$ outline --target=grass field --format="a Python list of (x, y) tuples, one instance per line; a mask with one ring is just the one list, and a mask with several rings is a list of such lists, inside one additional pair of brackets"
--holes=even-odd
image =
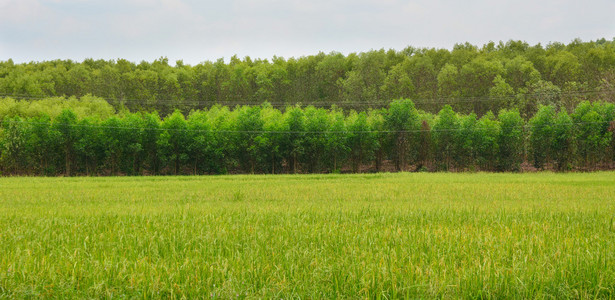
[(348, 175), (83, 178), (0, 178), (0, 297), (75, 297), (254, 298), (295, 298), (503, 297), (536, 298), (546, 297), (615, 298), (615, 172), (585, 174), (394, 174)]

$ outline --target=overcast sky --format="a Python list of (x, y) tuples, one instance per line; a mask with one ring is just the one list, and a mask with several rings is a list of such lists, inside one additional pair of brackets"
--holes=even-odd
[(474, 1), (438, 0), (403, 1), (399, 0), (224, 0), (214, 1), (180, 0), (0, 0), (0, 60), (12, 59), (17, 62), (59, 59), (71, 59), (80, 61), (85, 58), (106, 59), (124, 58), (136, 62), (166, 57), (172, 62), (183, 58), (185, 63), (194, 64), (223, 57), (227, 59), (234, 54), (256, 58), (270, 58), (275, 55), (288, 58), (325, 52), (337, 51), (345, 54), (383, 48), (400, 50), (409, 45), (420, 47), (452, 48), (455, 43), (469, 42), (478, 46), (490, 41), (525, 40), (531, 44), (555, 41), (567, 43), (576, 38), (586, 41), (602, 38), (613, 39), (615, 35), (615, 0), (478, 0)]

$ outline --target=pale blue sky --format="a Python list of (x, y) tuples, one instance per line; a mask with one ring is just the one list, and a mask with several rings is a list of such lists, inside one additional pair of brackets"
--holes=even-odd
[(86, 58), (109, 59), (124, 58), (132, 61), (153, 60), (165, 55), (172, 62), (181, 58), (186, 63), (193, 64), (222, 57), (228, 58), (234, 54), (256, 58), (270, 58), (274, 55), (292, 57), (334, 51), (346, 53), (385, 48), (402, 49), (409, 45), (420, 47), (452, 48), (455, 43), (469, 42), (480, 45), (490, 41), (521, 39), (533, 44), (555, 41), (567, 43), (576, 38), (587, 40), (615, 37), (615, 1), (609, 0), (519, 0), (515, 1), (479, 0), (475, 1), (429, 0), (408, 1), (396, 0), (238, 0), (216, 1), (170, 0), (0, 0), (0, 60), (11, 58), (17, 62), (62, 59), (82, 60)]

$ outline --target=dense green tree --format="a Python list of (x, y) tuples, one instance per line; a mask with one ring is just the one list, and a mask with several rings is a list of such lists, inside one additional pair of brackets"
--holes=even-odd
[(344, 100), (348, 102), (378, 102), (382, 101), (381, 87), (386, 76), (386, 70), (384, 68), (386, 61), (386, 53), (381, 49), (380, 51), (373, 51), (360, 54), (354, 62), (353, 69), (347, 73), (347, 79), (342, 83), (344, 92)]
[(524, 90), (524, 94), (518, 95), (519, 108), (521, 111), (524, 118), (528, 119), (536, 114), (540, 106), (553, 106), (556, 110), (560, 108), (560, 104), (561, 89), (549, 81), (539, 80), (539, 81), (532, 83), (528, 88)]
[(292, 173), (296, 173), (298, 169), (299, 158), (304, 152), (305, 124), (305, 116), (303, 110), (299, 107), (288, 107), (284, 115), (286, 129), (288, 127), (288, 133), (282, 146), (282, 152), (286, 158), (287, 163)]
[(490, 111), (498, 111), (501, 109), (514, 107), (515, 105), (514, 89), (498, 74), (493, 81), (493, 85), (489, 91), (490, 100), (487, 107)]
[(282, 144), (283, 146), (288, 134), (288, 124), (285, 123), (282, 113), (278, 110), (270, 106), (264, 106), (261, 112), (261, 115), (264, 122), (263, 127), (263, 139), (261, 145), (263, 153), (261, 164), (262, 164), (264, 172), (268, 172), (272, 174), (280, 173), (282, 171), (283, 159)]
[[(114, 116), (102, 122), (102, 135), (106, 145), (106, 159), (112, 174), (118, 174), (121, 170), (122, 160), (127, 156), (124, 147), (125, 141), (125, 137), (124, 135), (127, 129), (123, 129), (123, 125), (121, 120), (118, 116)], [(90, 125), (86, 123), (85, 125)]]
[(261, 160), (266, 160), (261, 157), (264, 156), (262, 144), (266, 143), (266, 137), (263, 136), (263, 128), (264, 122), (261, 116), (261, 106), (255, 106), (251, 107), (245, 106), (239, 110), (236, 122), (237, 138), (236, 143), (238, 147), (237, 157), (239, 158), (239, 162), (245, 172), (251, 173), (255, 173), (257, 167), (257, 163)]
[(28, 131), (27, 127), (29, 124), (20, 117), (16, 116), (17, 117), (5, 119), (2, 123), (2, 129), (0, 132), (0, 140), (2, 140), (0, 152), (0, 161), (7, 172), (16, 173), (22, 172), (29, 169), (28, 160), (27, 142), (28, 138)]
[(439, 72), (437, 77), (438, 85), (438, 92), (439, 96), (445, 98), (460, 97), (461, 95), (459, 79), (459, 72), (457, 66), (450, 64), (446, 64)]
[(420, 129), (419, 125), (418, 114), (412, 101), (408, 99), (400, 99), (390, 103), (385, 119), (385, 128), (389, 131), (391, 143), (393, 146), (392, 151), (392, 155), (396, 170), (405, 170), (407, 163), (415, 157), (416, 151), (414, 146), (417, 134)]
[(554, 55), (549, 55), (546, 60), (548, 79), (558, 86), (563, 86), (567, 82), (577, 81), (581, 73), (581, 65), (575, 55), (569, 52), (564, 50), (565, 51), (556, 51)]
[(317, 108), (310, 106), (304, 110), (305, 118), (305, 129), (306, 133), (303, 140), (303, 150), (302, 161), (307, 171), (311, 173), (320, 171), (323, 163), (323, 156), (328, 141), (328, 137), (325, 133), (330, 129), (332, 120), (329, 115), (328, 111), (322, 108)]
[(216, 158), (212, 155), (212, 135), (210, 125), (207, 121), (207, 113), (203, 111), (192, 111), (187, 118), (188, 142), (187, 148), (191, 163), (191, 167), (193, 174), (201, 174), (210, 172), (210, 167), (208, 162)]
[(423, 119), (421, 123), (420, 131), (418, 137), (417, 165), (416, 171), (426, 170), (431, 163), (433, 156), (433, 144), (431, 132), (431, 126), (427, 120)]
[(236, 115), (231, 112), (228, 107), (215, 106), (207, 111), (207, 121), (211, 129), (212, 127), (212, 135), (210, 145), (212, 152), (213, 159), (208, 162), (210, 171), (217, 174), (223, 174), (228, 172), (230, 168), (234, 166), (236, 162), (234, 158), (237, 151), (237, 147), (234, 143), (236, 137), (235, 130), (235, 125)]
[(374, 132), (368, 119), (367, 113), (363, 112), (358, 113), (355, 111), (351, 111), (347, 119), (347, 127), (348, 131), (346, 143), (350, 153), (349, 152), (353, 172), (362, 172), (360, 167), (373, 159), (374, 153), (378, 146), (377, 133)]
[(71, 109), (64, 109), (56, 118), (53, 124), (54, 130), (59, 133), (59, 144), (61, 145), (63, 152), (64, 172), (66, 176), (72, 176), (72, 166), (75, 159), (75, 143), (77, 140), (78, 135), (77, 126), (77, 116)]
[(327, 103), (339, 103), (341, 99), (343, 82), (345, 74), (349, 71), (349, 67), (345, 57), (340, 53), (332, 53), (327, 55), (316, 65), (315, 72), (318, 79), (318, 100)]
[(176, 110), (174, 113), (166, 117), (162, 122), (160, 126), (161, 132), (157, 142), (159, 157), (163, 163), (164, 163), (170, 168), (172, 173), (178, 175), (182, 167), (188, 160), (188, 136), (189, 138), (187, 123), (183, 114)]
[[(109, 153), (105, 151), (113, 144), (108, 143), (101, 127), (106, 125), (100, 123), (96, 117), (87, 117), (78, 121), (76, 129), (75, 154), (79, 172), (84, 173), (87, 175), (96, 174), (102, 166)], [(115, 173), (115, 169), (112, 169), (112, 173)]]
[(438, 168), (447, 170), (451, 168), (457, 157), (456, 151), (459, 147), (457, 143), (458, 139), (459, 123), (458, 117), (450, 105), (446, 105), (438, 114), (437, 120), (432, 128), (432, 136), (434, 140), (434, 144), (436, 156), (436, 160), (438, 163)]
[(604, 105), (596, 103), (592, 104), (586, 101), (579, 104), (572, 115), (574, 121), (577, 129), (577, 135), (576, 137), (580, 159), (583, 163), (585, 167), (595, 167), (606, 159), (609, 152), (609, 148), (611, 141), (612, 135), (608, 130), (609, 124), (613, 117), (609, 111), (613, 110), (610, 104), (606, 110)]
[(373, 129), (376, 141), (376, 147), (374, 155), (374, 162), (376, 171), (381, 171), (383, 162), (385, 158), (387, 151), (391, 147), (390, 138), (389, 139), (390, 134), (387, 130), (387, 123), (386, 119), (387, 109), (379, 109), (377, 110), (372, 110), (368, 112), (368, 120), (369, 126)]
[(324, 151), (328, 164), (332, 172), (338, 172), (346, 160), (349, 150), (346, 144), (346, 139), (348, 135), (346, 127), (344, 115), (342, 110), (332, 109), (328, 117), (328, 122), (330, 125), (325, 135), (326, 139)]
[(499, 149), (498, 138), (500, 134), (501, 127), (500, 123), (491, 112), (490, 112), (481, 117), (477, 124), (476, 141), (476, 148), (477, 154), (476, 161), (481, 169), (491, 171), (496, 170), (498, 159)]
[[(540, 44), (532, 46), (523, 41), (491, 42), (480, 47), (467, 43), (455, 45), (452, 50), (408, 47), (400, 51), (382, 49), (345, 55), (335, 52), (292, 58), (253, 59), (234, 56), (226, 63), (223, 59), (205, 62), (192, 66), (177, 60), (174, 66), (164, 57), (151, 62), (134, 63), (121, 59), (108, 61), (88, 59), (81, 62), (61, 60), (15, 64), (12, 60), (0, 61), (0, 95), (29, 98), (40, 97), (92, 95), (103, 98), (117, 109), (156, 111), (167, 114), (179, 109), (185, 112), (218, 104), (233, 106), (237, 104), (270, 102), (274, 105), (313, 104), (330, 107), (333, 103), (341, 107), (362, 110), (384, 107), (393, 99), (406, 98), (416, 99), (417, 108), (434, 113), (450, 103), (459, 113), (475, 112), (479, 118), (489, 110), (496, 111), (503, 107), (517, 108), (525, 119), (532, 117), (540, 104), (566, 108), (570, 113), (579, 101), (615, 99), (611, 91), (615, 85), (615, 41), (603, 40), (585, 42), (575, 40), (568, 44), (552, 43), (544, 47)], [(509, 104), (484, 100), (490, 97), (508, 96), (513, 93), (515, 101)], [(534, 96), (545, 92), (559, 91), (556, 97)], [(602, 94), (592, 93), (601, 89)]]
[(530, 129), (530, 147), (532, 150), (533, 163), (536, 168), (544, 168), (547, 163), (550, 163), (553, 155), (553, 150), (550, 146), (553, 144), (555, 112), (555, 108), (552, 106), (541, 106), (535, 116), (529, 121)]
[[(461, 96), (474, 98), (488, 95), (495, 78), (504, 73), (504, 68), (501, 62), (497, 60), (489, 60), (484, 57), (478, 57), (462, 67), (460, 71), (460, 78), (463, 83), (461, 87)], [(472, 101), (472, 111), (481, 115), (489, 109), (489, 103), (485, 103), (484, 101)]]
[(40, 116), (33, 117), (28, 120), (30, 123), (27, 144), (31, 162), (31, 166), (39, 175), (52, 175), (56, 174), (56, 167), (55, 162), (59, 161), (58, 152), (59, 154), (58, 133), (51, 128), (51, 120), (48, 115), (42, 115)]
[(123, 147), (126, 154), (122, 162), (122, 172), (133, 175), (140, 173), (143, 161), (142, 156), (144, 151), (143, 138), (145, 129), (144, 128), (145, 123), (140, 113), (130, 113), (122, 118), (122, 126), (126, 128), (123, 133)]
[(438, 71), (435, 67), (431, 57), (424, 55), (420, 55), (416, 56), (413, 56), (409, 59), (405, 61), (402, 65), (408, 72), (410, 77), (413, 81), (413, 87), (415, 87), (415, 93), (418, 98), (423, 99), (433, 99), (437, 94), (437, 81)]
[(524, 158), (524, 122), (517, 110), (501, 110), (498, 115), (498, 119), (500, 122), (500, 130), (497, 138), (498, 148), (498, 170), (503, 171), (519, 171)]
[(531, 61), (530, 61), (525, 57), (521, 55), (517, 55), (517, 56), (510, 60), (506, 60), (504, 65), (505, 73), (504, 78), (507, 83), (516, 91), (522, 91), (523, 88), (531, 85), (537, 82), (541, 78), (541, 74), (536, 69)]
[(132, 113), (126, 110), (108, 115), (95, 101), (60, 97), (34, 103), (10, 100), (0, 103), (0, 171), (4, 174), (51, 175), (213, 174), (232, 172), (256, 173), (361, 171), (373, 167), (380, 172), (385, 166), (407, 171), (412, 164), (415, 170), (443, 169), (454, 170), (519, 171), (524, 160), (526, 149), (530, 155), (529, 160), (536, 168), (557, 170), (611, 168), (615, 156), (615, 104), (585, 101), (578, 104), (571, 115), (563, 107), (559, 111), (553, 106), (539, 106), (538, 111), (530, 120), (527, 132), (519, 110), (500, 110), (497, 118), (489, 111), (480, 117), (474, 113), (460, 114), (447, 105), (437, 115), (416, 109), (410, 99), (395, 100), (386, 108), (366, 111), (345, 111), (334, 106), (330, 108), (290, 106), (280, 110), (267, 103), (257, 106), (246, 105), (233, 107), (215, 105), (209, 109), (193, 110), (186, 116), (177, 110), (161, 120), (158, 113)]
[(160, 159), (158, 155), (158, 141), (160, 133), (160, 125), (161, 121), (157, 112), (143, 114), (143, 131), (142, 136), (143, 160), (144, 165), (149, 174), (158, 174), (160, 170)]
[(414, 85), (407, 72), (404, 70), (402, 65), (394, 66), (386, 77), (383, 84), (381, 88), (383, 96), (387, 99), (392, 99), (409, 98), (413, 96), (415, 88)]
[[(480, 134), (477, 122), (478, 122), (476, 114), (472, 113), (467, 115), (458, 117), (458, 124), (456, 129), (452, 122), (451, 125), (454, 130), (450, 131), (454, 145), (451, 151), (451, 159), (454, 165), (462, 169), (470, 167), (477, 163), (480, 139)], [(437, 133), (436, 135), (443, 139), (440, 141), (445, 142), (447, 132)], [(451, 111), (446, 110), (442, 120), (450, 119), (450, 115), (446, 115)], [(440, 122), (436, 128), (443, 128), (443, 126)], [(445, 127), (444, 130), (449, 130), (449, 127)]]
[(555, 118), (553, 126), (553, 145), (552, 143), (553, 159), (557, 170), (564, 171), (572, 168), (574, 157), (574, 141), (574, 125), (572, 119), (565, 110), (561, 110)]

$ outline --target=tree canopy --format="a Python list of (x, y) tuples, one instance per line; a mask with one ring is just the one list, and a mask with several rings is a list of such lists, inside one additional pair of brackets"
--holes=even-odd
[(402, 98), (414, 99), (416, 108), (436, 114), (447, 103), (457, 111), (465, 113), (475, 112), (479, 118), (488, 111), (496, 112), (502, 109), (517, 109), (526, 120), (536, 113), (540, 104), (566, 107), (569, 111), (585, 100), (613, 101), (615, 82), (615, 41), (602, 39), (595, 41), (585, 42), (575, 40), (566, 45), (559, 43), (530, 45), (522, 41), (490, 43), (480, 47), (466, 43), (456, 45), (453, 49), (417, 48), (409, 47), (400, 51), (383, 49), (345, 55), (335, 52), (292, 58), (259, 59), (231, 57), (229, 61), (208, 61), (192, 66), (179, 61), (171, 65), (166, 57), (150, 62), (133, 63), (122, 59), (108, 61), (89, 59), (80, 62), (61, 60), (16, 64), (11, 60), (0, 62), (0, 95), (28, 99), (40, 97), (72, 96), (79, 97), (90, 95), (104, 98), (116, 108), (125, 107), (133, 111), (140, 110), (170, 113), (177, 109), (187, 112), (191, 109), (207, 107), (217, 104), (230, 106), (268, 102), (278, 108), (296, 104), (330, 107), (334, 105), (344, 108), (366, 111), (370, 108), (386, 107), (391, 100)]
[[(553, 105), (539, 106), (537, 113), (526, 123), (517, 109), (502, 109), (495, 114), (489, 111), (480, 118), (475, 113), (463, 114), (447, 104), (436, 114), (417, 109), (410, 99), (393, 100), (386, 108), (362, 111), (294, 105), (281, 110), (266, 103), (256, 106), (215, 106), (185, 114), (178, 110), (162, 116), (157, 112), (114, 111), (105, 101), (99, 101), (93, 97), (82, 99), (0, 100), (0, 175), (111, 175), (178, 174), (265, 173), (298, 173), (387, 171), (452, 170), (520, 171), (524, 168), (551, 169), (561, 171), (576, 169), (610, 169), (615, 162), (615, 103), (581, 101), (570, 115), (564, 107), (557, 108)], [(48, 100), (55, 105), (48, 106), (50, 113), (40, 110), (40, 103)], [(92, 105), (84, 115), (83, 105)]]

